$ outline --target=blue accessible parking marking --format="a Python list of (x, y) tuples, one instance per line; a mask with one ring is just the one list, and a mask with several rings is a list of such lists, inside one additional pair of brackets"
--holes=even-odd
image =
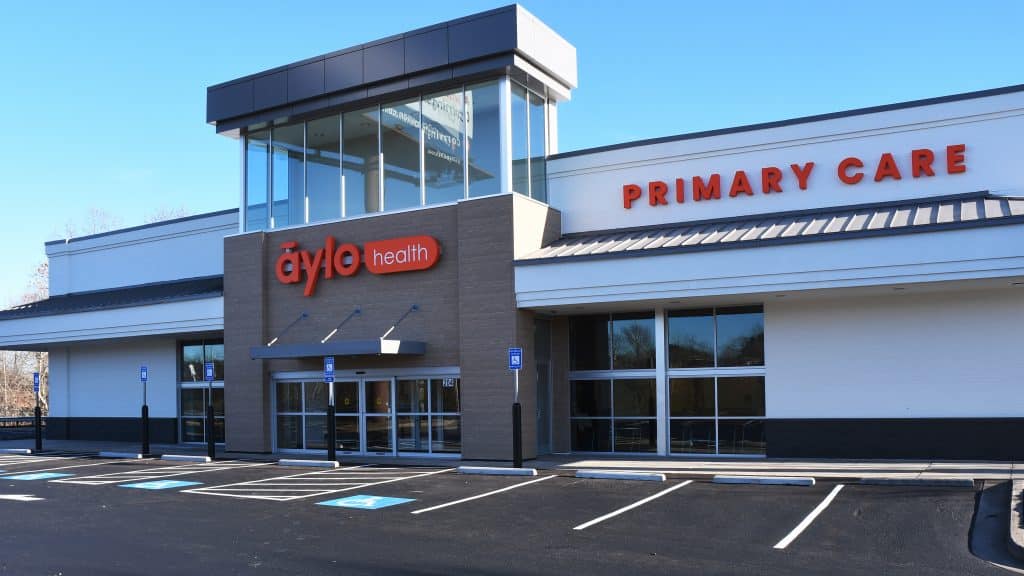
[(361, 495), (357, 495), (348, 497), (320, 502), (317, 505), (351, 508), (369, 510), (374, 510), (406, 503), (414, 501), (414, 499)]
[(43, 473), (32, 473), (0, 477), (0, 478), (8, 480), (41, 480), (71, 476), (74, 474), (64, 473), (45, 472)]
[(119, 487), (155, 490), (159, 490), (177, 488), (181, 487), (199, 485), (203, 483), (199, 482), (170, 480), (160, 480), (158, 481), (153, 481), (137, 483), (123, 484)]

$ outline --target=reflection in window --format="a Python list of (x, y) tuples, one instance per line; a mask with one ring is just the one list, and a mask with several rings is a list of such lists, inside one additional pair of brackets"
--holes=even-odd
[(343, 138), (343, 166), (345, 209), (345, 217), (380, 211), (379, 187), (379, 161), (380, 153), (378, 141), (378, 109), (375, 107), (343, 114), (342, 124)]
[(424, 172), (426, 201), (427, 205), (455, 201), (465, 197), (464, 182), (464, 157), (463, 136), (465, 128), (465, 110), (462, 89), (456, 91), (425, 97), (422, 104), (422, 116), (424, 151)]
[(714, 378), (671, 378), (669, 394), (670, 408), (670, 417), (703, 416), (712, 418), (715, 414), (715, 395), (714, 388), (715, 382)]
[(296, 124), (272, 129), (272, 194), (271, 227), (277, 228), (293, 224), (305, 223), (304, 172), (304, 124)]
[(268, 157), (269, 153), (269, 132), (265, 130), (248, 134), (246, 138), (246, 203), (245, 226), (246, 231), (266, 229), (268, 225), (267, 198), (269, 171)]
[(421, 205), (420, 186), (420, 158), (419, 154), (420, 132), (420, 122), (419, 99), (382, 107), (380, 120), (381, 126), (382, 152), (384, 160), (384, 209), (388, 211), (413, 207)]
[(309, 218), (309, 222), (337, 219), (341, 217), (340, 137), (340, 116), (331, 116), (309, 122), (307, 132), (306, 166), (307, 173), (306, 178)]
[(605, 370), (610, 368), (609, 327), (610, 319), (607, 314), (601, 315), (570, 317), (570, 370)]
[(712, 310), (690, 310), (692, 311), (672, 312), (668, 318), (668, 359), (670, 368), (686, 368), (709, 367), (714, 366), (715, 328)]
[(543, 202), (547, 202), (546, 187), (546, 151), (547, 151), (546, 107), (544, 99), (531, 92), (529, 96), (530, 156), (530, 197)]
[(718, 377), (718, 406), (719, 416), (726, 417), (734, 417), (741, 416), (752, 417), (765, 416), (764, 377)]
[(612, 369), (653, 369), (655, 365), (654, 330), (654, 320), (653, 313), (642, 313), (638, 314), (618, 314), (612, 316)]
[(570, 422), (572, 430), (572, 450), (581, 451), (656, 452), (656, 380), (652, 379), (581, 380), (570, 380), (571, 390)]
[(511, 117), (512, 123), (511, 127), (512, 141), (512, 190), (529, 196), (529, 169), (528, 165), (529, 155), (527, 93), (525, 88), (513, 82), (511, 88)]
[(500, 152), (501, 148), (499, 102), (499, 82), (484, 83), (466, 87), (466, 103), (467, 111), (466, 140), (469, 162), (469, 197), (476, 197), (501, 193), (501, 157)]
[(746, 307), (748, 308), (721, 309), (717, 311), (718, 357), (718, 366), (759, 366), (764, 365), (764, 336), (763, 313), (759, 307)]

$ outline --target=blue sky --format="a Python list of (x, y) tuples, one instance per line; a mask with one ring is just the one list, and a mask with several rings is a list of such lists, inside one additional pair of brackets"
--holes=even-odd
[[(238, 206), (239, 192), (239, 145), (205, 123), (205, 89), (209, 85), (359, 43), (507, 4), (485, 0), (317, 1), (99, 1), (93, 2), (3, 2), (0, 7), (4, 30), (0, 37), (0, 110), (5, 110), (5, 137), (0, 139), (0, 189), (5, 216), (0, 235), (7, 267), (0, 279), (0, 308), (23, 293), (31, 272), (45, 257), (42, 242), (63, 237), (67, 223), (84, 226), (92, 209), (104, 210), (124, 226), (138, 225), (160, 210), (184, 208), (193, 214)], [(1024, 83), (1024, 63), (1019, 26), (1024, 19), (1024, 3), (1003, 0), (882, 2), (758, 1), (524, 0), (523, 5), (577, 47), (580, 86), (559, 112), (560, 150), (565, 151), (633, 140), (808, 115)]]

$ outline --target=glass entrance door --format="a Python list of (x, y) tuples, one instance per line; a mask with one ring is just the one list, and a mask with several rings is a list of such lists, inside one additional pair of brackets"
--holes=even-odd
[(346, 454), (358, 453), (363, 452), (361, 428), (362, 403), (360, 399), (359, 381), (336, 381), (334, 385), (336, 416), (336, 429), (337, 451)]
[[(388, 378), (341, 380), (334, 383), (337, 447), (338, 453), (347, 454), (396, 455), (401, 453), (456, 454), (461, 451), (461, 417), (459, 377), (442, 377), (438, 378)], [(286, 451), (326, 451), (328, 385), (318, 381), (277, 381), (276, 386), (276, 449)]]
[(363, 386), (365, 402), (364, 422), (365, 430), (365, 452), (375, 454), (393, 454), (392, 379), (381, 379), (379, 380), (363, 380)]

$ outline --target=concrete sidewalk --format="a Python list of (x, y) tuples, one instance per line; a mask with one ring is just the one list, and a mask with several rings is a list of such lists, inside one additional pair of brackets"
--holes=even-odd
[[(930, 480), (953, 479), (996, 480), (1024, 479), (1024, 462), (881, 460), (739, 458), (680, 458), (636, 457), (620, 458), (612, 456), (547, 455), (525, 462), (525, 466), (546, 470), (572, 472), (586, 470), (654, 471), (678, 476), (709, 477), (718, 474), (739, 474), (763, 476), (806, 476), (842, 480), (888, 479), (899, 480)], [(454, 458), (353, 456), (339, 454), (339, 460), (351, 464), (426, 465), (465, 464), (510, 467), (509, 461), (473, 461)], [(91, 441), (45, 440), (43, 444), (44, 451), (58, 451), (91, 454), (102, 452), (139, 452), (139, 443)], [(185, 454), (206, 455), (205, 445), (180, 445), (152, 444), (151, 451), (156, 454)], [(218, 457), (271, 461), (279, 459), (282, 455), (226, 452), (218, 447)], [(33, 439), (0, 440), (0, 448), (34, 448)], [(321, 459), (322, 455), (314, 453), (303, 456), (312, 459)]]

